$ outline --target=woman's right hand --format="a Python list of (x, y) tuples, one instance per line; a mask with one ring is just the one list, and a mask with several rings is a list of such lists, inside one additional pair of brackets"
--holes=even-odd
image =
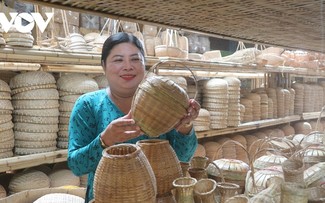
[(111, 146), (117, 143), (120, 143), (137, 137), (143, 134), (139, 126), (136, 125), (134, 119), (132, 119), (131, 110), (128, 114), (113, 121), (108, 125), (101, 135), (100, 135), (102, 140), (107, 146)]

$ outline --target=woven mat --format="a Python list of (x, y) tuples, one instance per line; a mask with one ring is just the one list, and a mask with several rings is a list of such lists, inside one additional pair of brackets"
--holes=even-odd
[(129, 0), (122, 3), (119, 1), (86, 1), (72, 0), (68, 1), (62, 0), (39, 0), (35, 1), (27, 0), (33, 3), (45, 4), (52, 2), (55, 7), (62, 7), (69, 10), (89, 11), (93, 11), (99, 14), (120, 17), (131, 21), (135, 19), (143, 21), (152, 22), (170, 27), (178, 27), (184, 29), (208, 33), (212, 35), (221, 36), (228, 38), (251, 41), (288, 47), (324, 52), (323, 43), (320, 43), (325, 37), (322, 33), (323, 23), (321, 12), (322, 1), (312, 2), (308, 0), (292, 1), (261, 0), (257, 1), (252, 0), (240, 1), (223, 1), (222, 3), (210, 0), (194, 1), (162, 1)]

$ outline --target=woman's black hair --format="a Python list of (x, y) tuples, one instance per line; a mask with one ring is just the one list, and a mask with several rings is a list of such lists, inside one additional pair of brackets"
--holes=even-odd
[(123, 43), (131, 43), (135, 45), (140, 51), (144, 58), (145, 54), (144, 49), (142, 45), (142, 44), (138, 38), (131, 34), (123, 32), (119, 32), (119, 33), (114, 34), (107, 38), (103, 45), (101, 59), (102, 64), (104, 65), (106, 62), (106, 60), (112, 49), (117, 45)]

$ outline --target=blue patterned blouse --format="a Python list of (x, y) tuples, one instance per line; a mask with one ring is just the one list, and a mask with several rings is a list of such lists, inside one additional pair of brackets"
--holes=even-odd
[[(75, 175), (79, 176), (88, 174), (88, 181), (86, 198), (86, 202), (90, 201), (93, 197), (93, 184), (96, 168), (101, 158), (103, 149), (100, 144), (99, 135), (107, 127), (109, 123), (116, 119), (125, 115), (112, 101), (108, 95), (105, 89), (81, 95), (76, 102), (71, 114), (69, 128), (68, 165)], [(171, 130), (171, 131), (158, 137), (160, 139), (164, 139), (169, 140), (169, 142), (175, 151), (180, 161), (188, 162), (193, 155), (197, 146), (197, 139), (194, 129), (186, 137), (175, 130)], [(139, 140), (150, 139), (147, 135), (141, 135), (141, 136), (127, 141), (127, 143), (135, 143)]]

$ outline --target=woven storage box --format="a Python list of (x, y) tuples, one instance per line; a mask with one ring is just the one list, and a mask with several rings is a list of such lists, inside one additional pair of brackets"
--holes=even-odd
[[(36, 189), (24, 191), (17, 193), (0, 200), (1, 203), (32, 203), (41, 197), (48, 194), (58, 193), (63, 194), (70, 194), (75, 195), (82, 198), (85, 198), (86, 189), (84, 188), (76, 188), (72, 189), (60, 188), (44, 188), (40, 189)], [(61, 201), (60, 202), (61, 203), (69, 203), (67, 202)], [(69, 202), (70, 203), (78, 203), (76, 202)], [(53, 202), (54, 203), (59, 203), (59, 202)], [(46, 202), (49, 203), (53, 203), (51, 202)], [(58, 199), (61, 200), (63, 199)]]

